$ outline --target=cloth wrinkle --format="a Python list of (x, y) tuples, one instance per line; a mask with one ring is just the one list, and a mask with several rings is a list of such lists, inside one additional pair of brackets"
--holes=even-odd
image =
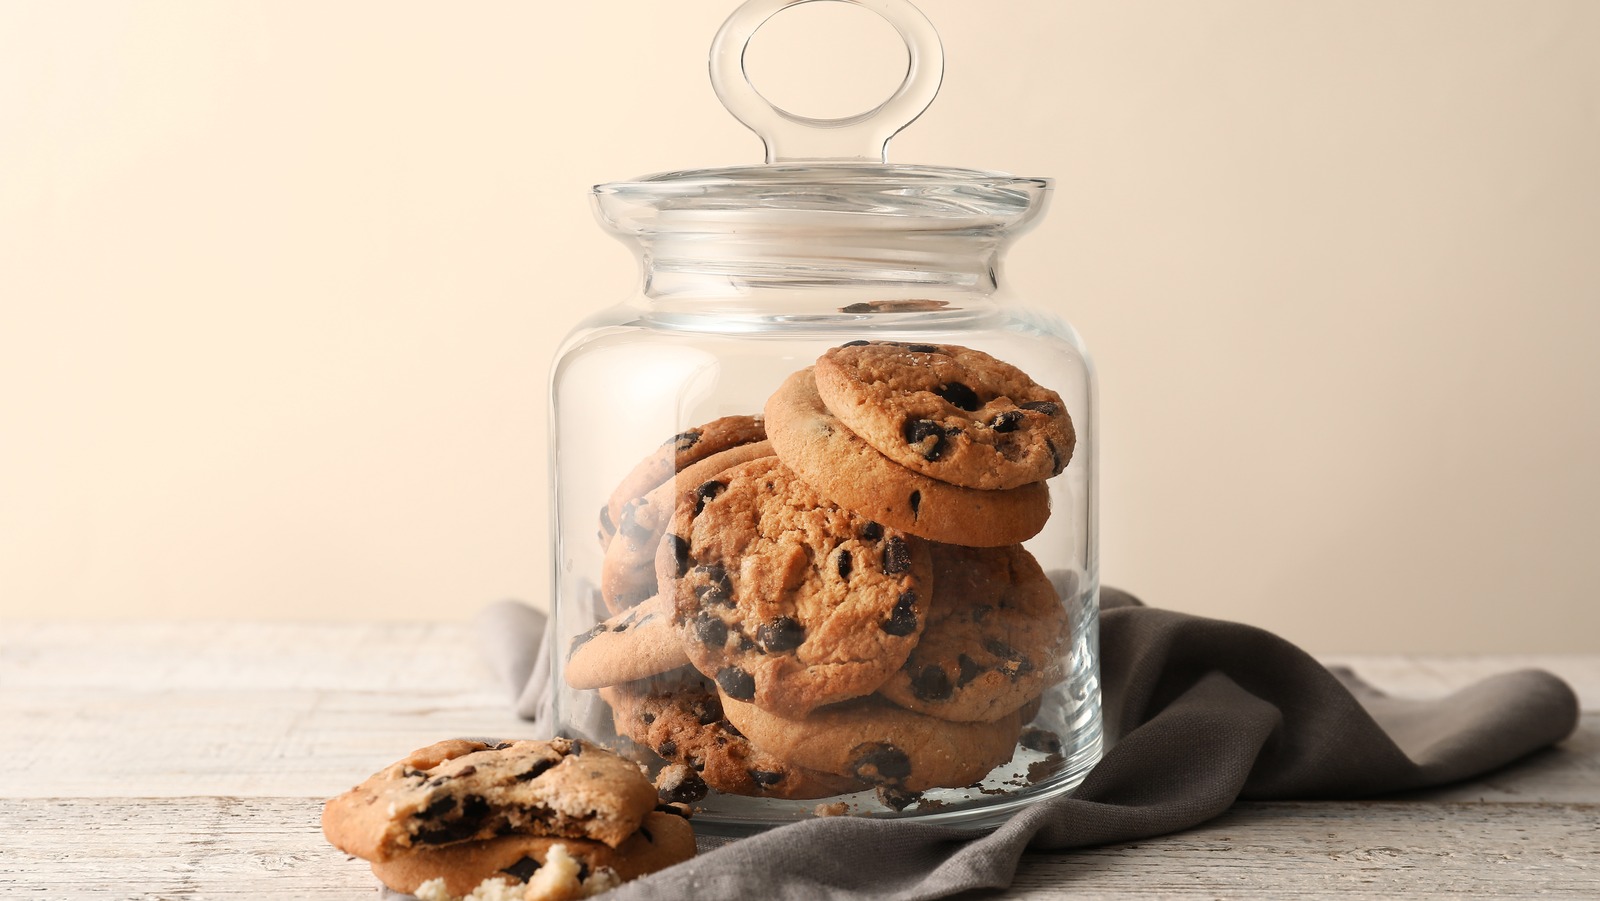
[[(1570, 736), (1578, 722), (1578, 702), (1570, 687), (1548, 672), (1528, 670), (1495, 675), (1442, 698), (1422, 700), (1389, 697), (1346, 668), (1328, 668), (1294, 645), (1262, 629), (1149, 607), (1125, 592), (1106, 587), (1101, 596), (1101, 661), (1107, 752), (1072, 794), (1031, 805), (988, 834), (918, 821), (844, 817), (810, 819), (735, 841), (703, 840), (701, 856), (609, 892), (613, 900), (746, 898), (920, 901), (1009, 885), (1024, 850), (1053, 852), (1147, 838), (1191, 828), (1224, 813), (1237, 801), (1369, 798), (1437, 786), (1489, 773)], [(551, 729), (550, 637), (547, 618), (516, 602), (500, 602), (483, 611), (479, 621), (491, 665), (507, 679), (518, 711), (541, 737)]]

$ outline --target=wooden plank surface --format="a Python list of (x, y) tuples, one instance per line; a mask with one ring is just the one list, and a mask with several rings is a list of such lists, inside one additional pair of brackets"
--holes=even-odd
[[(526, 725), (509, 713), (510, 692), (482, 661), (469, 624), (0, 623), (0, 836), (0, 897), (169, 898), (283, 897), (372, 899), (374, 883), (362, 865), (324, 844), (316, 823), (322, 801), (408, 750), (448, 735), (526, 735)], [(1107, 848), (1025, 857), (1009, 899), (1291, 896), (1600, 898), (1600, 715), (1589, 713), (1572, 740), (1482, 780), (1378, 803), (1243, 804), (1222, 818), (1188, 833)], [(1389, 693), (1423, 697), (1447, 693), (1486, 675), (1530, 665), (1551, 669), (1574, 686), (1588, 711), (1600, 710), (1600, 655), (1465, 658), (1351, 657), (1337, 659)]]

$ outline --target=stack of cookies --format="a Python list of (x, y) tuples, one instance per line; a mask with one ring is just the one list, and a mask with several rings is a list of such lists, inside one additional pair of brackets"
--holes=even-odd
[(597, 689), (611, 708), (616, 732), (670, 763), (686, 764), (722, 793), (793, 799), (825, 797), (875, 787), (886, 804), (902, 808), (927, 788), (970, 786), (1010, 758), (1045, 689), (1061, 678), (1068, 629), (1065, 609), (1045, 573), (1021, 542), (1039, 533), (1050, 513), (1046, 480), (1062, 472), (1073, 454), (1075, 431), (1060, 397), (1016, 368), (979, 351), (952, 345), (857, 341), (827, 351), (812, 367), (793, 373), (767, 401), (763, 416), (726, 417), (676, 436), (633, 469), (600, 513), (605, 560), (599, 584), (612, 617), (574, 639), (562, 673), (571, 688)]
[[(458, 739), (440, 742), (415, 752), (326, 804), (322, 821), (324, 834), (337, 848), (370, 862), (374, 874), (388, 887), (426, 901), (560, 901), (587, 897), (694, 856), (696, 843), (682, 803), (664, 803), (636, 764), (592, 744), (560, 738), (547, 741), (484, 742)], [(672, 790), (683, 791), (681, 777)]]

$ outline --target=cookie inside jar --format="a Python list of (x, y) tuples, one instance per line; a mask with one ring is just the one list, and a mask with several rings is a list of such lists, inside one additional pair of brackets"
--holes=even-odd
[(1059, 724), (1034, 720), (1068, 679), (1078, 576), (1069, 570), (1052, 578), (1024, 543), (1041, 532), (1051, 515), (1048, 481), (1068, 468), (1076, 444), (1072, 414), (1062, 397), (986, 352), (955, 344), (858, 339), (837, 344), (775, 383), (760, 412), (726, 416), (676, 432), (642, 457), (609, 493), (598, 517), (615, 528), (600, 530), (600, 620), (572, 637), (559, 667), (568, 690), (593, 694), (592, 729), (646, 766), (687, 766), (705, 782), (708, 808), (782, 802), (793, 815), (919, 815), (1025, 797), (1066, 769)]

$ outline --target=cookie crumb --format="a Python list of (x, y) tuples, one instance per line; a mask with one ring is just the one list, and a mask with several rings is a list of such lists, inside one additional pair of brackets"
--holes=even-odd
[(510, 882), (499, 876), (487, 878), (461, 899), (450, 896), (443, 877), (427, 880), (414, 891), (418, 901), (577, 901), (595, 896), (620, 886), (623, 881), (611, 867), (601, 867), (585, 876), (581, 863), (569, 854), (564, 844), (556, 844), (550, 847), (544, 863), (526, 884)]
[(814, 816), (819, 817), (828, 817), (843, 816), (849, 814), (849, 806), (846, 802), (823, 803), (816, 805), (813, 809)]

